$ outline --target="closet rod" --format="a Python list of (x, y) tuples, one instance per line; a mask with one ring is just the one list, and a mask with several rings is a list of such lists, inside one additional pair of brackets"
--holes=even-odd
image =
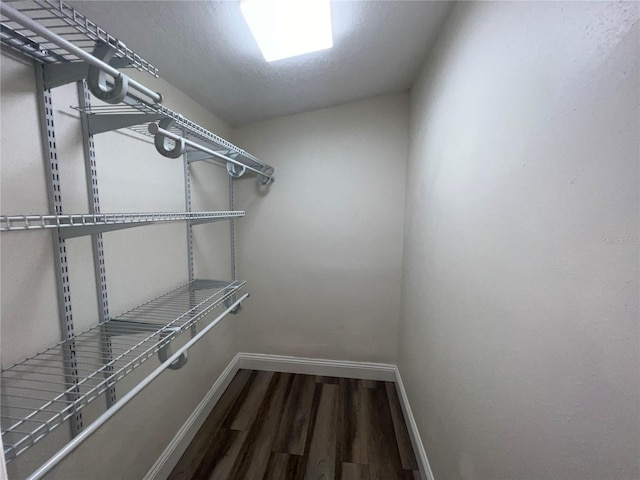
[[(26, 28), (38, 34), (60, 47), (75, 55), (86, 63), (99, 69), (110, 75), (116, 80), (124, 76), (120, 71), (107, 63), (100, 60), (63, 38), (54, 33), (50, 30), (12, 7), (3, 2), (0, 5), (0, 10), (2, 14)], [(131, 78), (127, 77), (128, 81), (128, 85), (157, 103), (162, 103), (162, 95), (149, 89)]]
[(64, 447), (60, 450), (31, 475), (27, 480), (37, 480), (42, 478), (73, 451), (84, 441), (113, 416), (170, 366), (174, 362), (180, 358), (187, 350), (197, 342), (225, 317), (248, 297), (250, 293), (245, 293), (242, 297), (235, 302), (224, 311), (183, 346), (174, 353), (141, 382), (103, 414), (94, 422), (80, 433)]
[(268, 180), (262, 183), (266, 185), (276, 180), (273, 176), (266, 173), (220, 153), (207, 148), (199, 144), (159, 127), (157, 124), (152, 122), (148, 127), (149, 132), (154, 135), (158, 135), (158, 134), (176, 141), (182, 141), (186, 145), (230, 163), (237, 165), (247, 170), (254, 172), (259, 176)]

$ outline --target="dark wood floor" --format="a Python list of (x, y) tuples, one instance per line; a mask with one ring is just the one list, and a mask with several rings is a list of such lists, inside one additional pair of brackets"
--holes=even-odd
[(240, 370), (170, 475), (168, 480), (290, 480), (418, 480), (419, 474), (394, 383), (292, 374)]

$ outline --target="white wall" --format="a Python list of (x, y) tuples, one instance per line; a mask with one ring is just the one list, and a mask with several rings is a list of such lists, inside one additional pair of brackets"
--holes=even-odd
[(239, 277), (247, 280), (252, 299), (246, 305), (238, 326), (240, 351), (366, 361), (395, 362), (400, 290), (405, 171), (408, 134), (408, 95), (396, 94), (240, 127), (235, 134), (235, 142), (276, 168), (276, 183), (267, 191), (261, 191), (253, 178), (238, 182), (238, 208), (247, 209), (247, 216), (238, 223), (239, 251)]
[(475, 2), (458, 4), (412, 93), (403, 279), (403, 312), (400, 330), (399, 365), (436, 479), (639, 479), (639, 259), (639, 64), (638, 3), (568, 2)]
[[(139, 479), (145, 474), (237, 351), (235, 321), (240, 317), (228, 317), (189, 352), (189, 362), (183, 369), (165, 373), (52, 472), (51, 478)], [(2, 365), (7, 366), (61, 340), (55, 289), (55, 274), (50, 231), (2, 233), (1, 305)], [(39, 131), (33, 67), (31, 63), (3, 53), (0, 58), (2, 69), (2, 165), (1, 211), (3, 215), (48, 213), (44, 167)], [(157, 154), (151, 141), (126, 130), (101, 134), (95, 137), (102, 212), (185, 211), (182, 161), (169, 159)], [(177, 223), (111, 232), (104, 235), (106, 265), (111, 316), (115, 315), (188, 281), (185, 224)], [(53, 94), (64, 213), (84, 213), (88, 210), (78, 113), (68, 106), (78, 104), (74, 84), (54, 89)], [(98, 318), (90, 241), (87, 237), (67, 241), (75, 329), (79, 332), (95, 324)], [(202, 278), (229, 279), (229, 238), (227, 221), (194, 228), (197, 272)], [(227, 174), (223, 169), (199, 165), (193, 169), (193, 204), (197, 210), (227, 210)], [(222, 136), (229, 136), (230, 127), (169, 84), (135, 72), (134, 77), (165, 94), (165, 104)], [(70, 438), (66, 424), (8, 466), (11, 478), (23, 478)], [(118, 385), (117, 394), (120, 399), (134, 383), (160, 363), (154, 357)], [(105, 402), (98, 399), (84, 411), (85, 423), (99, 414)]]

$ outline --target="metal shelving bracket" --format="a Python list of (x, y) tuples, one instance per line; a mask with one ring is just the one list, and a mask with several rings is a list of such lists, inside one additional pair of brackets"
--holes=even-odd
[(165, 116), (161, 114), (144, 113), (107, 115), (93, 114), (82, 113), (88, 117), (87, 118), (90, 134), (98, 134), (123, 128), (127, 128), (132, 126), (165, 118)]
[[(61, 63), (50, 63), (44, 64), (44, 87), (49, 89), (86, 79), (89, 71), (89, 65), (82, 60), (77, 62)], [(108, 63), (115, 68), (128, 68), (132, 67), (128, 59), (118, 57), (114, 57)]]

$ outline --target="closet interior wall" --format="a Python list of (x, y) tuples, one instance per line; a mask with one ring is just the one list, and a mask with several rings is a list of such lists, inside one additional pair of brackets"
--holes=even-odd
[(447, 24), (411, 93), (411, 125), (403, 274), (403, 314), (401, 318), (398, 366), (436, 479), (640, 479), (639, 278), (640, 200), (639, 177), (640, 127), (640, 4), (633, 2), (459, 2)]
[(408, 93), (397, 93), (243, 126), (234, 131), (234, 141), (276, 167), (278, 174), (277, 186), (266, 197), (256, 183), (242, 179), (237, 182), (238, 209), (246, 210), (246, 216), (238, 223), (238, 266), (252, 288), (252, 302), (260, 307), (245, 310), (238, 324), (239, 351), (354, 361), (396, 363), (402, 256), (402, 238), (408, 138)]
[[(236, 316), (229, 316), (189, 351), (189, 361), (181, 370), (165, 372), (60, 464), (47, 478), (142, 478), (236, 353)], [(1, 303), (2, 333), (2, 363), (4, 367), (60, 341), (54, 262), (50, 234), (47, 230), (1, 235), (2, 278)], [(1, 214), (41, 214), (48, 211), (47, 195), (33, 62), (5, 51), (0, 55), (2, 91)], [(102, 212), (185, 211), (183, 159), (169, 159), (157, 153), (151, 140), (126, 129), (94, 135)], [(110, 311), (117, 314), (188, 282), (185, 222), (178, 222), (112, 232), (103, 235)], [(76, 83), (53, 89), (53, 101), (64, 213), (86, 212), (88, 203), (79, 113), (69, 106), (78, 106)], [(98, 322), (91, 241), (89, 236), (67, 239), (75, 332), (87, 329)], [(194, 227), (196, 278), (230, 278), (228, 222)], [(224, 170), (208, 165), (197, 165), (191, 170), (193, 210), (228, 210), (228, 176)], [(222, 136), (229, 135), (229, 126), (169, 84), (134, 71), (126, 73), (165, 95), (164, 104)], [(70, 431), (64, 424), (8, 465), (10, 478), (24, 478), (70, 440)], [(120, 397), (159, 365), (154, 356), (117, 384)], [(104, 410), (105, 398), (98, 398), (82, 410), (85, 425)], [(184, 341), (175, 340), (174, 350)]]

